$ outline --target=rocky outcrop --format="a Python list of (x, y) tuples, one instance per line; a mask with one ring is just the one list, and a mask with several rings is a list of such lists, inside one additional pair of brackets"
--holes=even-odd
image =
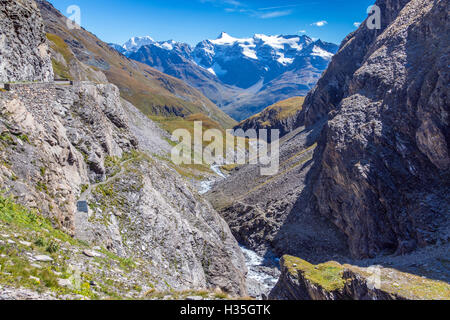
[[(157, 289), (164, 290), (171, 288), (180, 290), (214, 288), (219, 287), (233, 295), (246, 294), (244, 274), (246, 269), (243, 256), (227, 225), (209, 205), (172, 169), (157, 158), (151, 158), (151, 152), (163, 147), (157, 145), (138, 148), (138, 140), (130, 129), (128, 116), (121, 102), (118, 89), (110, 84), (75, 83), (74, 86), (46, 84), (13, 85), (10, 92), (2, 92), (0, 97), (2, 133), (2, 146), (1, 189), (17, 197), (17, 201), (53, 220), (55, 224), (78, 238), (107, 249), (123, 258), (131, 257), (152, 261), (148, 271), (158, 282)], [(88, 214), (76, 211), (77, 199), (86, 200), (91, 208)], [(140, 124), (133, 123), (132, 130)]]
[[(260, 177), (256, 166), (245, 166), (236, 168), (229, 179), (216, 185), (208, 197), (228, 222), (239, 241), (262, 253), (272, 250), (278, 255), (291, 254), (315, 263), (331, 260), (350, 262), (356, 257), (382, 264), (394, 256), (399, 256), (390, 266), (436, 279), (448, 280), (448, 268), (438, 261), (445, 259), (449, 241), (449, 171), (447, 166), (449, 150), (448, 56), (448, 1), (388, 1), (381, 0), (376, 3), (382, 10), (382, 30), (369, 30), (365, 23), (354, 33), (348, 36), (317, 86), (307, 97), (297, 122), (302, 126), (280, 139), (280, 172), (274, 176)], [(341, 243), (343, 234), (348, 245)], [(342, 246), (350, 248), (349, 256)], [(331, 222), (336, 228), (327, 225), (326, 221)], [(409, 257), (402, 261), (402, 255)], [(424, 252), (417, 256), (423, 247)]]
[(217, 287), (213, 290), (188, 288), (189, 290), (178, 291), (176, 287), (168, 287), (170, 282), (165, 282), (166, 274), (162, 271), (155, 273), (155, 262), (136, 256), (121, 257), (102, 247), (72, 238), (65, 233), (52, 227), (51, 221), (16, 203), (13, 199), (0, 194), (0, 300), (95, 300), (99, 299), (112, 300), (124, 299), (155, 300), (177, 300), (181, 299), (194, 300), (232, 298)]
[(399, 13), (402, 9), (410, 0), (380, 0), (375, 4), (380, 7), (382, 16), (381, 19), (381, 29), (368, 29), (365, 22), (361, 24), (361, 27), (356, 31), (350, 34), (344, 39), (338, 52), (333, 58), (329, 66), (313, 90), (307, 96), (304, 105), (304, 112), (298, 116), (308, 126), (313, 124), (325, 116), (332, 110), (337, 109), (342, 99), (348, 95), (348, 91), (350, 87), (350, 82), (354, 74), (363, 64), (367, 54), (378, 36), (384, 32), (393, 21), (397, 18)]
[(179, 290), (199, 289), (219, 287), (228, 293), (246, 295), (244, 275), (246, 268), (241, 252), (227, 225), (207, 202), (200, 198), (195, 190), (170, 167), (145, 155), (138, 155), (123, 165), (123, 171), (107, 182), (94, 188), (91, 195), (86, 198), (91, 208), (89, 215), (77, 213), (77, 237), (104, 247), (121, 256), (138, 256), (151, 262), (152, 275), (157, 275), (163, 287), (165, 282), (172, 288)]
[(49, 49), (45, 35), (43, 22), (39, 10), (33, 0), (0, 0), (0, 82), (35, 81), (53, 81), (53, 74)]
[[(320, 212), (336, 224), (347, 235), (352, 255), (360, 257), (373, 257), (384, 250), (400, 253), (410, 252), (416, 248), (438, 243), (447, 243), (450, 237), (448, 213), (450, 209), (449, 195), (450, 141), (448, 82), (449, 45), (448, 1), (378, 1), (384, 23), (382, 31), (370, 30), (364, 25), (355, 33), (349, 36), (315, 90), (306, 99), (303, 116), (307, 125), (330, 112), (327, 127), (320, 145), (324, 146), (319, 176), (314, 186), (314, 192)], [(357, 55), (348, 66), (351, 51)]]
[(86, 83), (79, 83), (74, 86), (68, 86), (49, 84), (35, 84), (13, 85), (11, 91), (1, 93), (0, 100), (2, 135), (3, 140), (2, 157), (4, 164), (2, 168), (2, 189), (8, 189), (20, 198), (22, 203), (31, 208), (35, 208), (45, 216), (53, 217), (58, 224), (69, 231), (74, 229), (74, 217), (76, 200), (82, 185), (104, 179), (107, 173), (104, 162), (107, 157), (121, 157), (123, 153), (131, 150), (136, 143), (127, 129), (124, 114), (120, 107), (119, 94), (117, 88), (111, 85), (97, 85)]
[(278, 283), (269, 296), (270, 299), (285, 300), (450, 300), (450, 285), (444, 282), (431, 280), (395, 270), (378, 266), (373, 266), (368, 269), (350, 265), (342, 265), (336, 262), (329, 262), (318, 265), (313, 265), (303, 260), (290, 256), (284, 256), (281, 262), (282, 274)]

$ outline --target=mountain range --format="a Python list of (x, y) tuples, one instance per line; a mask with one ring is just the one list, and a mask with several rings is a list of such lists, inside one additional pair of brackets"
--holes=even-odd
[(205, 40), (197, 44), (194, 48), (187, 44), (173, 41), (156, 41), (149, 37), (134, 37), (121, 46), (116, 44), (109, 44), (113, 48), (130, 58), (148, 65), (164, 73), (180, 79), (196, 88), (234, 119), (240, 121), (249, 117), (261, 111), (268, 105), (293, 96), (304, 96), (316, 83), (338, 49), (337, 45), (319, 40), (314, 40), (305, 35), (284, 35), (270, 36), (258, 33), (251, 38), (235, 38), (223, 32), (214, 40)]
[(199, 91), (180, 80), (163, 73), (142, 63), (131, 60), (114, 50), (94, 35), (83, 28), (71, 29), (67, 27), (66, 18), (47, 1), (37, 0), (37, 4), (43, 17), (47, 35), (52, 53), (53, 68), (57, 78), (64, 78), (74, 80), (105, 82), (110, 82), (119, 87), (121, 96), (131, 102), (145, 114), (153, 116), (188, 116), (193, 114), (202, 113), (207, 115), (213, 120), (218, 122), (224, 127), (231, 127), (237, 123), (228, 116)]

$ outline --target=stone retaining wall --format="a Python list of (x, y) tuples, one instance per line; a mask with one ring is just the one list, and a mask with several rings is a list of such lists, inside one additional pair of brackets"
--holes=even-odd
[(65, 81), (57, 81), (55, 82), (47, 82), (25, 83), (7, 83), (3, 84), (3, 88), (8, 91), (13, 91), (22, 90), (28, 88), (53, 88), (56, 86), (61, 86), (66, 85), (68, 86), (79, 85), (83, 84), (81, 82)]
[(68, 80), (66, 81), (41, 82), (30, 82), (4, 83), (0, 83), (0, 88), (4, 88), (6, 90), (10, 91), (14, 91), (19, 90), (23, 88), (53, 88), (59, 86), (70, 86), (79, 87), (84, 85), (95, 84), (109, 84), (107, 83), (102, 83), (87, 81), (76, 81)]

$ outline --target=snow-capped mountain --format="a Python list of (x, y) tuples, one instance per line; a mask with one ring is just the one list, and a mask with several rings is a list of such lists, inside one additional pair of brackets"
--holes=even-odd
[(307, 46), (314, 42), (308, 36), (269, 36), (258, 34), (251, 38), (240, 39), (232, 37), (224, 32), (215, 40), (206, 40), (197, 45), (194, 52), (195, 57), (199, 60), (202, 65), (209, 65), (215, 60), (220, 58), (224, 59), (239, 56), (246, 59), (268, 63), (275, 61), (282, 65), (287, 65), (291, 64), (296, 56)]
[(130, 52), (138, 50), (141, 47), (145, 45), (153, 44), (155, 41), (149, 36), (146, 36), (142, 37), (134, 37), (127, 41), (122, 47), (126, 52)]
[(338, 49), (337, 45), (319, 40), (315, 41), (306, 35), (270, 36), (261, 34), (257, 34), (250, 38), (235, 38), (224, 32), (216, 40), (205, 40), (201, 42), (193, 49), (187, 44), (171, 41), (156, 41), (149, 37), (134, 37), (122, 46), (111, 45), (117, 50), (130, 58), (147, 64), (165, 73), (181, 79), (201, 91), (215, 103), (238, 121), (260, 111), (265, 107), (280, 100), (294, 96), (305, 95), (316, 83)]
[(108, 44), (108, 45), (117, 51), (123, 54), (126, 54), (127, 50), (123, 48), (123, 46), (117, 44), (111, 43)]
[(318, 66), (318, 71), (322, 73), (324, 62), (328, 63), (337, 51), (337, 46), (332, 44), (326, 44), (320, 41), (314, 41), (307, 36), (270, 36), (258, 34), (251, 38), (235, 38), (223, 32), (216, 40), (206, 40), (198, 44), (193, 52), (193, 58), (198, 64), (217, 76), (224, 83), (246, 89), (263, 80), (263, 84), (269, 82), (288, 70), (292, 67), (296, 59), (310, 57), (313, 68)]
[(110, 44), (111, 47), (124, 54), (128, 56), (136, 52), (141, 48), (147, 46), (152, 46), (168, 51), (174, 50), (179, 51), (184, 55), (190, 56), (192, 50), (189, 45), (171, 40), (167, 41), (157, 41), (153, 40), (150, 36), (145, 36), (143, 37), (134, 37), (129, 40), (121, 46), (116, 44)]

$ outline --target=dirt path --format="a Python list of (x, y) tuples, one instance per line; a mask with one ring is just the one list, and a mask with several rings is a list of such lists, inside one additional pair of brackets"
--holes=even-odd
[(131, 158), (121, 163), (120, 164), (120, 171), (116, 174), (115, 175), (110, 177), (104, 181), (94, 184), (90, 184), (88, 188), (80, 195), (80, 197), (78, 201), (87, 201), (88, 196), (89, 196), (96, 187), (100, 186), (105, 185), (116, 179), (121, 177), (124, 174), (125, 170), (125, 165), (129, 162), (136, 159)]

